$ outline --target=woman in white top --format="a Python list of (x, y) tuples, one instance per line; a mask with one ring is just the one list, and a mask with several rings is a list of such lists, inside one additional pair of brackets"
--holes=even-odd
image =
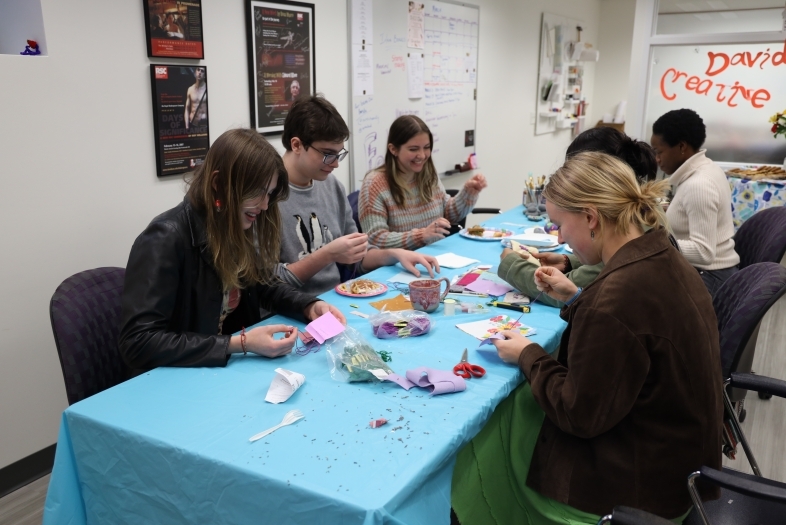
[(728, 182), (722, 169), (705, 156), (705, 149), (700, 149), (706, 138), (706, 129), (701, 117), (689, 108), (669, 111), (654, 122), (651, 142), (659, 166), (666, 175), (670, 175), (673, 197), (667, 211), (667, 218), (682, 253), (700, 274), (711, 295), (715, 292), (728, 277), (737, 271), (740, 260), (734, 249), (734, 230), (731, 211), (731, 194)]

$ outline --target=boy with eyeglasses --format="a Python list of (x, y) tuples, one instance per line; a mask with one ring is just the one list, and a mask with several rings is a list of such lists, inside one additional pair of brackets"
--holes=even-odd
[(288, 200), (279, 203), (282, 225), (280, 262), (276, 272), (283, 281), (299, 288), (303, 291), (318, 294), (331, 289), (342, 281), (339, 265), (343, 265), (347, 276), (357, 276), (382, 266), (399, 263), (414, 275), (421, 276), (416, 264), (424, 266), (432, 278), (439, 267), (434, 257), (401, 249), (377, 249), (368, 245), (367, 236), (358, 232), (344, 187), (332, 173), (349, 152), (343, 146), (349, 135), (348, 127), (333, 105), (323, 97), (316, 95), (297, 100), (291, 107), (285, 121), (282, 139), (285, 150), (283, 160), (288, 173), (290, 192)]

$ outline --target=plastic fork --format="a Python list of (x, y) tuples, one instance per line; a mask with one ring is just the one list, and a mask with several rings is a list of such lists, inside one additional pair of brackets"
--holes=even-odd
[(300, 410), (295, 409), (290, 411), (286, 413), (281, 423), (268, 429), (261, 432), (249, 438), (249, 441), (252, 442), (256, 441), (270, 434), (280, 428), (284, 426), (290, 425), (305, 417)]

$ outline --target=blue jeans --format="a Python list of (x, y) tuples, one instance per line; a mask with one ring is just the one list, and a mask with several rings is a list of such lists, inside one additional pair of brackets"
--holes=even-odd
[(736, 266), (717, 270), (705, 270), (697, 269), (701, 277), (711, 296), (715, 297), (715, 294), (720, 287), (730, 276), (739, 271), (739, 267)]

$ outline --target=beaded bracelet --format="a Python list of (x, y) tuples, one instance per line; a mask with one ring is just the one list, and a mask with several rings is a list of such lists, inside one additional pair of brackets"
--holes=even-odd
[(241, 347), (243, 351), (244, 356), (247, 355), (246, 342), (246, 336), (245, 327), (242, 327), (241, 334), (240, 333), (241, 339)]

